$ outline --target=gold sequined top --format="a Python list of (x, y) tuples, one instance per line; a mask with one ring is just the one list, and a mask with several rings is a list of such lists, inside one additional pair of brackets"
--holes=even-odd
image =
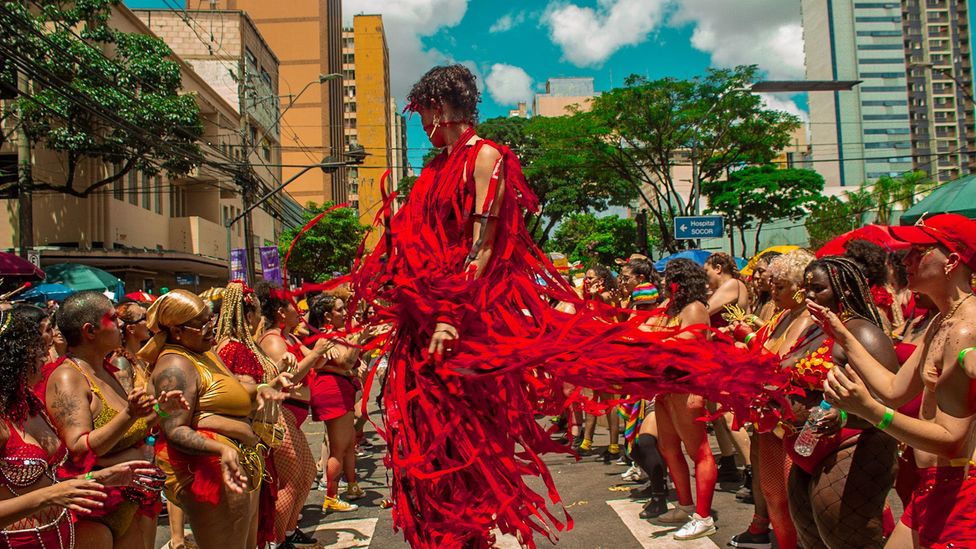
[[(111, 407), (94, 380), (75, 362), (71, 359), (64, 361), (72, 366), (85, 377), (93, 394), (101, 401), (101, 409), (93, 419), (93, 429), (97, 429), (107, 424), (121, 412)], [(144, 441), (149, 434), (150, 428), (146, 419), (140, 418), (134, 422), (108, 453), (110, 455), (136, 446)]]
[(211, 350), (202, 355), (178, 346), (167, 345), (160, 354), (160, 358), (167, 354), (174, 354), (184, 357), (194, 365), (199, 377), (197, 396), (198, 400), (192, 420), (195, 425), (200, 419), (214, 415), (241, 418), (249, 417), (252, 410), (252, 398), (244, 387)]

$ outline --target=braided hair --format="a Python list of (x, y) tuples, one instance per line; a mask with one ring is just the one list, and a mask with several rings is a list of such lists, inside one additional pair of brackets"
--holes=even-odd
[(839, 256), (828, 256), (811, 262), (806, 269), (806, 274), (819, 269), (826, 273), (833, 293), (841, 312), (845, 312), (864, 319), (883, 329), (885, 324), (880, 312), (874, 303), (867, 280), (860, 265), (854, 260)]
[(273, 361), (257, 346), (252, 335), (246, 325), (246, 312), (257, 312), (259, 308), (253, 293), (249, 293), (241, 282), (230, 282), (223, 293), (220, 312), (216, 329), (216, 336), (218, 341), (226, 339), (237, 341), (241, 343), (255, 355), (262, 367), (265, 383), (277, 375), (277, 368)]

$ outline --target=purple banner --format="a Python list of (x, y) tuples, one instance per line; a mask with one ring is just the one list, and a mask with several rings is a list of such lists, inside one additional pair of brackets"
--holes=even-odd
[(230, 280), (241, 280), (247, 282), (247, 275), (246, 262), (247, 258), (245, 249), (231, 249), (230, 268)]
[(278, 248), (275, 246), (259, 247), (259, 251), (262, 269), (262, 275), (265, 280), (275, 283), (279, 285), (283, 285), (283, 279)]

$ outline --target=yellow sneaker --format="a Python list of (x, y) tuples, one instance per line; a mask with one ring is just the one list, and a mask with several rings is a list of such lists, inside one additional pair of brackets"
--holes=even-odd
[(323, 505), (323, 511), (327, 513), (336, 512), (349, 512), (358, 510), (358, 505), (346, 502), (337, 497), (334, 498), (326, 496)]
[(356, 483), (350, 483), (347, 488), (343, 494), (343, 499), (350, 501), (362, 498), (366, 495), (365, 491)]

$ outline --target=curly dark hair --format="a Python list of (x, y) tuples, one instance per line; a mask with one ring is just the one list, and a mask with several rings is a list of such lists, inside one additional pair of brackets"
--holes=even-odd
[(8, 311), (0, 312), (0, 416), (19, 422), (27, 419), (27, 414), (36, 412), (36, 399), (30, 398), (31, 382), (38, 372), (39, 359), (44, 353), (43, 342), (35, 319), (22, 309), (18, 311)]
[(415, 111), (438, 104), (447, 104), (455, 111), (462, 121), (474, 124), (478, 121), (478, 105), (480, 98), (476, 77), (468, 68), (458, 64), (434, 67), (423, 76), (412, 88), (407, 97), (408, 108)]
[(734, 279), (740, 279), (741, 275), (739, 271), (738, 266), (735, 260), (730, 254), (722, 252), (717, 252), (710, 255), (706, 260), (705, 264), (712, 266), (716, 266), (720, 268), (722, 272), (730, 274)]
[(904, 263), (904, 259), (908, 254), (909, 250), (900, 250), (889, 253), (888, 260), (888, 267), (892, 274), (895, 281), (900, 287), (904, 287), (908, 285), (908, 280), (907, 269)]
[(696, 301), (707, 304), (708, 294), (707, 275), (704, 269), (692, 260), (686, 259), (673, 259), (667, 263), (665, 270), (665, 289), (671, 299), (666, 312), (668, 316), (673, 317), (678, 314), (688, 305)]
[(862, 266), (850, 258), (837, 256), (827, 256), (812, 262), (807, 266), (805, 272), (809, 273), (819, 270), (824, 272), (828, 278), (834, 298), (838, 306), (836, 313), (840, 314), (843, 310), (868, 321), (883, 329), (884, 321), (874, 301), (866, 280), (862, 272)]
[(608, 267), (601, 264), (593, 264), (588, 267), (587, 271), (594, 270), (595, 275), (603, 281), (603, 286), (606, 291), (612, 292), (616, 292), (617, 288), (616, 280), (611, 271)]
[(35, 305), (23, 303), (17, 303), (12, 309), (13, 312), (30, 320), (39, 328), (42, 323), (46, 320), (50, 320), (50, 316), (46, 311)]
[(266, 321), (271, 323), (272, 326), (276, 324), (276, 314), (279, 309), (288, 306), (288, 301), (282, 298), (281, 293), (283, 291), (280, 285), (265, 281), (261, 281), (254, 287), (254, 293), (257, 297), (261, 306), (261, 315)]
[(327, 315), (333, 311), (338, 297), (334, 295), (326, 294), (320, 294), (309, 302), (309, 317), (308, 321), (310, 325), (318, 329), (323, 328), (326, 322)]
[(845, 248), (844, 256), (856, 262), (867, 279), (870, 286), (883, 286), (887, 279), (887, 253), (884, 248), (870, 241), (860, 239), (856, 239), (848, 242)]

